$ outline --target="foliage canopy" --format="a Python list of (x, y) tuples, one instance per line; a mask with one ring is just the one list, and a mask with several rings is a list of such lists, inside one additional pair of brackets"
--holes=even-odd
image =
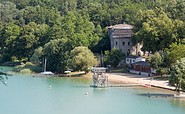
[[(185, 13), (185, 0), (119, 0), (18, 0), (0, 0), (0, 55), (0, 62), (12, 61), (30, 61), (33, 57), (37, 58), (35, 52), (39, 47), (43, 47), (43, 57), (47, 57), (49, 59), (48, 64), (52, 71), (61, 72), (68, 69), (69, 59), (69, 54), (74, 47), (83, 46), (88, 47), (94, 53), (100, 53), (110, 49), (110, 43), (106, 28), (108, 26), (127, 22), (126, 23), (134, 25), (134, 30), (135, 34), (132, 39), (133, 43), (142, 42), (144, 51), (152, 51), (153, 53), (160, 50), (164, 51), (165, 48), (169, 48), (172, 43), (176, 42), (180, 44), (184, 41), (185, 35)], [(116, 55), (111, 55), (110, 60), (115, 67), (117, 63), (117, 59), (112, 58)]]
[(71, 52), (71, 64), (73, 69), (77, 71), (80, 70), (87, 72), (90, 71), (93, 66), (97, 66), (98, 64), (98, 62), (94, 55), (87, 47), (79, 46), (80, 47), (75, 47)]

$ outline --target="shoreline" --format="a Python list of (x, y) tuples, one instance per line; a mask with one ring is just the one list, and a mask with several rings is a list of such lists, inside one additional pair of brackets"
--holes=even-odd
[[(152, 87), (168, 90), (174, 91), (177, 89), (173, 86), (171, 86), (168, 84), (168, 80), (161, 80), (153, 79), (153, 77), (149, 77), (135, 74), (127, 73), (106, 73), (106, 74), (108, 77), (108, 81), (111, 87), (115, 86), (120, 87), (123, 85), (125, 86), (126, 85), (130, 85), (146, 87)], [(80, 72), (80, 75), (79, 73), (75, 74), (61, 74), (63, 75), (59, 74), (58, 74), (54, 76), (61, 77), (82, 77), (80, 76), (88, 78), (92, 80), (92, 74), (90, 73), (84, 74), (84, 72)]]
[(171, 86), (168, 84), (168, 80), (157, 80), (152, 78), (154, 77), (149, 77), (140, 75), (125, 73), (106, 73), (106, 74), (108, 77), (108, 81), (111, 82), (122, 84), (136, 84), (140, 85), (144, 87), (152, 87), (164, 89), (168, 90), (175, 91), (175, 87)]

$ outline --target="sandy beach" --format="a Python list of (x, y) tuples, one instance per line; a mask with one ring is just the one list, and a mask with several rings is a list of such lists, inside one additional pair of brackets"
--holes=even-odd
[(137, 84), (140, 85), (148, 87), (151, 87), (149, 86), (154, 87), (161, 88), (171, 90), (175, 90), (175, 87), (173, 87), (169, 85), (167, 79), (166, 81), (153, 79), (152, 77), (143, 76), (134, 74), (122, 73), (107, 73), (106, 75), (108, 76), (108, 80), (111, 81), (119, 83)]

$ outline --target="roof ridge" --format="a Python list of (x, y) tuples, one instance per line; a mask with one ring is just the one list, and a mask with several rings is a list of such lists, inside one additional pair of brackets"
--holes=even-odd
[(111, 28), (124, 29), (132, 29), (134, 27), (132, 25), (128, 24), (118, 24), (114, 25), (112, 27), (112, 25), (107, 28)]

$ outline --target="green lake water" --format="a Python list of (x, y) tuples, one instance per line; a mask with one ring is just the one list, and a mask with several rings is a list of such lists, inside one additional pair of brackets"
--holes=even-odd
[[(91, 88), (90, 85), (92, 84), (91, 80), (82, 77), (72, 78), (43, 77), (35, 77), (24, 75), (20, 75), (16, 74), (8, 78), (7, 83), (8, 85), (6, 86), (0, 83), (0, 114), (185, 114), (185, 100), (181, 99), (169, 98), (155, 98), (139, 95), (150, 92), (151, 93), (163, 93), (166, 91), (156, 89), (142, 88), (130, 88), (126, 87), (118, 88), (104, 88), (100, 89), (96, 88)], [(4, 67), (0, 70), (8, 71), (10, 69)], [(88, 95), (84, 95), (87, 91)]]

